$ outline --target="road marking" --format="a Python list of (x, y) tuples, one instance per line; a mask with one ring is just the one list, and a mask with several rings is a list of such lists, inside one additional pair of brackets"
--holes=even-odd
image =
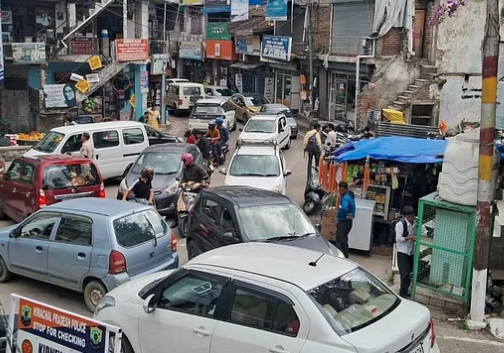
[(449, 340), (461, 341), (470, 343), (483, 344), (489, 345), (493, 346), (504, 347), (504, 343), (499, 342), (495, 341), (486, 340), (469, 338), (467, 337), (445, 336), (441, 336), (442, 339)]

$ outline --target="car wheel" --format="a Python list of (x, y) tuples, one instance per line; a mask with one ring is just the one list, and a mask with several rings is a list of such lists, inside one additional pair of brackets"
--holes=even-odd
[(291, 141), (292, 141), (289, 137), (287, 145), (285, 147), (286, 150), (289, 150), (291, 147)]
[(87, 307), (89, 311), (94, 312), (96, 307), (100, 301), (105, 295), (107, 293), (107, 289), (105, 287), (100, 281), (96, 280), (92, 280), (84, 287), (84, 300)]
[(0, 255), (0, 283), (4, 283), (8, 281), (11, 278), (12, 274), (8, 269), (6, 264), (2, 257)]
[(7, 217), (4, 211), (3, 204), (3, 202), (0, 197), (0, 219), (3, 220), (7, 219)]
[(187, 217), (185, 217), (178, 220), (178, 225), (177, 227), (179, 235), (183, 238), (185, 238), (187, 237), (189, 222), (187, 222)]
[(188, 258), (190, 260), (191, 260), (201, 254), (201, 252), (197, 246), (194, 241), (190, 241), (187, 246)]
[(314, 213), (316, 206), (315, 202), (312, 200), (308, 200), (304, 202), (303, 207), (303, 211), (306, 213), (304, 214), (310, 215)]

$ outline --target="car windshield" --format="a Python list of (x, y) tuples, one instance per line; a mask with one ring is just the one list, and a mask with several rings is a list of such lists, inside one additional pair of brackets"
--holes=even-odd
[(101, 185), (101, 180), (95, 165), (91, 163), (71, 163), (73, 164), (51, 165), (44, 170), (43, 183), (42, 190), (54, 190), (87, 186)]
[(258, 95), (256, 96), (244, 97), (248, 106), (257, 106), (259, 107), (269, 103), (264, 97)]
[(250, 241), (266, 241), (270, 239), (286, 237), (286, 238), (299, 237), (311, 234), (316, 234), (316, 229), (310, 220), (300, 209), (296, 204), (289, 203), (283, 204), (269, 204), (238, 208), (238, 215), (243, 233)]
[(368, 272), (360, 268), (357, 268), (349, 272), (309, 291), (307, 293), (316, 304), (323, 315), (336, 332), (340, 335), (354, 332), (379, 320), (394, 310), (399, 303), (398, 297), (389, 289)]
[(113, 221), (113, 227), (118, 244), (125, 248), (130, 248), (155, 239), (169, 233), (169, 227), (161, 216), (155, 210), (144, 210), (146, 211), (137, 212), (127, 216), (117, 219)]
[(139, 174), (144, 167), (149, 166), (154, 168), (155, 174), (165, 175), (169, 174), (173, 174), (177, 173), (180, 169), (181, 165), (181, 154), (177, 153), (157, 152), (159, 153), (145, 153), (140, 156), (136, 162), (132, 169), (132, 173)]
[(55, 151), (57, 147), (63, 139), (65, 135), (61, 133), (50, 131), (51, 132), (47, 133), (45, 137), (33, 147), (33, 149), (42, 152), (51, 153)]
[(228, 173), (232, 176), (245, 177), (243, 176), (264, 177), (274, 177), (280, 175), (280, 168), (277, 156), (262, 155), (236, 155), (233, 159)]
[(199, 104), (194, 107), (193, 115), (194, 114), (221, 114), (220, 106), (217, 104), (209, 104), (201, 105), (203, 104)]
[(246, 125), (243, 130), (244, 132), (253, 133), (274, 133), (276, 130), (276, 122), (273, 120), (250, 120)]
[(232, 96), (232, 91), (227, 88), (215, 88), (216, 95), (219, 96), (226, 96), (224, 97)]

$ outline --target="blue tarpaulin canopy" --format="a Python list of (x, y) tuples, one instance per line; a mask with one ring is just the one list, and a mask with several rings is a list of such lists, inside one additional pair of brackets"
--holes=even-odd
[(386, 160), (404, 163), (412, 163), (416, 164), (429, 163), (441, 163), (444, 152), (447, 144), (447, 140), (422, 139), (406, 137), (382, 137), (378, 138), (358, 141), (349, 143), (341, 147), (332, 154), (338, 163), (368, 158), (379, 160)]

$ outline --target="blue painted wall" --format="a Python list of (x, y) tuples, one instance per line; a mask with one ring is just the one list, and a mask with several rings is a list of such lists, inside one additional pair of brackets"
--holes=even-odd
[[(60, 62), (56, 63), (49, 63), (46, 69), (46, 84), (57, 84), (55, 77), (55, 72), (66, 72), (70, 73), (77, 69), (83, 63), (65, 62)], [(40, 80), (40, 66), (35, 65), (29, 67), (28, 83), (29, 87), (36, 89), (41, 89)]]

